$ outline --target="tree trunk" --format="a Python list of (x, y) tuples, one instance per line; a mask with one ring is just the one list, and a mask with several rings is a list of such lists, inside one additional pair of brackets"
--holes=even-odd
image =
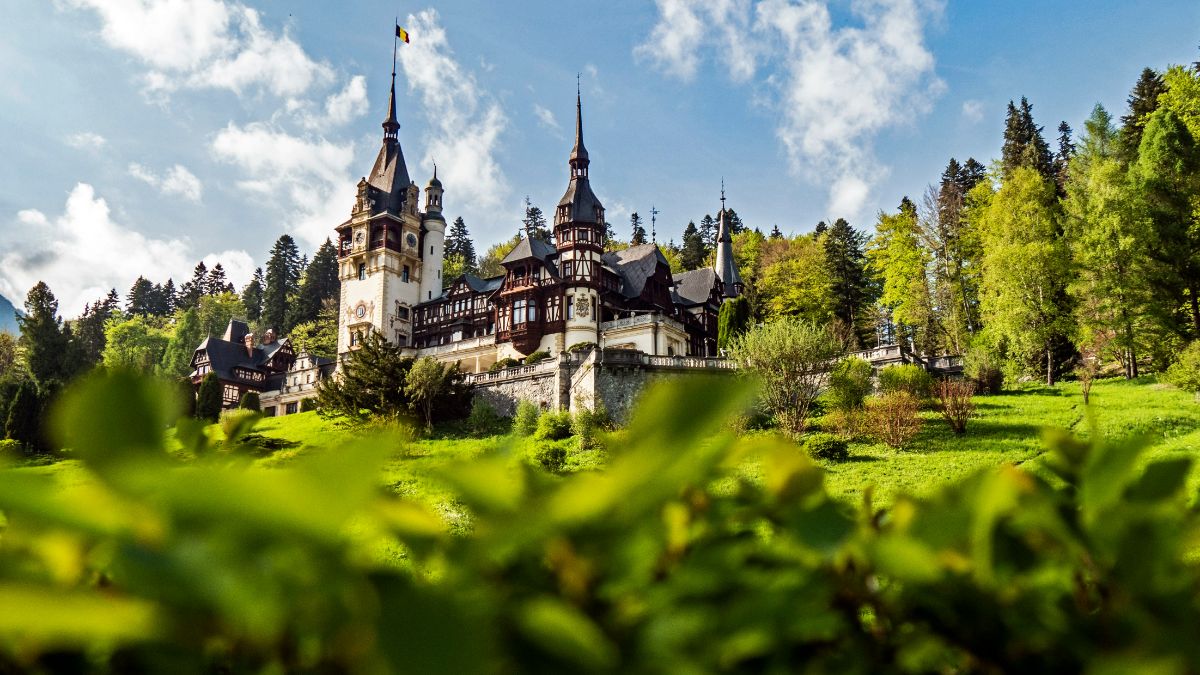
[(1194, 335), (1200, 338), (1200, 297), (1197, 296), (1200, 290), (1195, 285), (1189, 288)]
[(1052, 346), (1048, 346), (1046, 351), (1047, 361), (1046, 382), (1047, 386), (1054, 386), (1055, 384), (1053, 350)]

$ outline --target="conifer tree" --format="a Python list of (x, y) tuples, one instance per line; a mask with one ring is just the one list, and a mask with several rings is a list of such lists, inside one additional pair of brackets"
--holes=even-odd
[(66, 329), (58, 315), (58, 301), (44, 282), (38, 282), (28, 293), (25, 303), (25, 317), (18, 317), (21, 333), (21, 343), (25, 350), (28, 369), (36, 384), (41, 388), (66, 381), (73, 375), (70, 334)]
[(33, 382), (24, 379), (19, 385), (5, 413), (4, 434), (6, 438), (20, 442), (29, 451), (34, 451), (41, 445), (40, 430), (40, 423), (42, 403), (39, 398), (37, 389)]
[(294, 306), (295, 310), (290, 322), (291, 327), (297, 324), (315, 320), (325, 302), (339, 298), (340, 290), (336, 249), (328, 237), (319, 248), (305, 271)]
[(522, 221), (527, 235), (541, 240), (547, 242), (551, 241), (551, 233), (547, 226), (547, 221), (540, 207), (533, 205), (529, 197), (525, 197), (525, 214)]
[(1060, 196), (1065, 195), (1065, 188), (1068, 177), (1068, 169), (1071, 158), (1075, 155), (1076, 149), (1072, 139), (1072, 129), (1066, 121), (1062, 121), (1059, 126), (1058, 148), (1053, 161), (1055, 180)]
[(202, 380), (196, 396), (195, 415), (197, 419), (206, 420), (214, 423), (219, 418), (223, 405), (223, 397), (222, 386), (215, 372), (209, 372)]
[(154, 291), (153, 284), (148, 280), (140, 275), (135, 281), (127, 296), (126, 310), (129, 314), (134, 315), (146, 316), (151, 314), (154, 303)]
[(1136, 161), (1137, 153), (1149, 115), (1158, 109), (1160, 95), (1166, 91), (1166, 86), (1161, 75), (1153, 69), (1145, 67), (1127, 98), (1128, 110), (1121, 118), (1122, 126), (1120, 131), (1122, 156), (1127, 165)]
[(631, 234), (630, 245), (640, 245), (647, 242), (647, 236), (640, 215), (636, 211), (631, 214)]
[(350, 353), (340, 366), (340, 377), (322, 380), (318, 397), (318, 410), (324, 416), (343, 416), (356, 421), (365, 420), (369, 414), (387, 418), (395, 418), (407, 411), (409, 399), (405, 389), (407, 375), (413, 364), (413, 359), (402, 356), (400, 348), (387, 340), (379, 333), (373, 331), (359, 341), (359, 347)]
[(478, 274), (478, 261), (474, 245), (462, 216), (456, 218), (451, 225), (447, 234), (445, 247), (447, 256), (456, 255), (462, 257), (465, 273)]
[(184, 283), (180, 290), (178, 301), (178, 306), (185, 308), (193, 308), (197, 306), (201, 297), (206, 295), (208, 271), (206, 265), (201, 261), (195, 266), (191, 280)]
[[(706, 214), (701, 220), (699, 224), (698, 231), (699, 239), (703, 247), (703, 253), (702, 258), (706, 258), (715, 247), (716, 239), (718, 235), (718, 222), (710, 215)], [(698, 266), (703, 265), (703, 260)], [(686, 249), (686, 239), (684, 245)]]
[(814, 229), (813, 234), (814, 237), (818, 237), (823, 234), (828, 230), (828, 226), (826, 222), (822, 220), (818, 222)]
[(252, 322), (257, 322), (260, 320), (263, 306), (263, 295), (265, 288), (265, 281), (261, 267), (257, 267), (250, 282), (244, 287), (241, 296), (247, 312), (247, 319)]
[(773, 227), (769, 237), (772, 240), (778, 240), (783, 238), (783, 235), (779, 228), (777, 224), (773, 226)]
[(853, 332), (856, 346), (863, 346), (873, 327), (864, 323), (865, 310), (873, 301), (873, 287), (866, 265), (865, 245), (866, 236), (858, 232), (844, 219), (838, 218), (822, 239), (827, 267), (830, 274), (830, 284), (833, 300), (834, 316)]
[(266, 265), (266, 285), (263, 294), (261, 321), (265, 328), (271, 328), (281, 335), (286, 335), (291, 326), (289, 322), (289, 304), (297, 293), (301, 271), (299, 251), (292, 237), (287, 234), (282, 234), (274, 245)]
[(682, 244), (680, 251), (681, 262), (685, 270), (691, 270), (698, 269), (704, 265), (707, 253), (704, 241), (694, 222), (689, 221), (683, 233)]
[(214, 296), (227, 292), (233, 292), (233, 288), (227, 279), (226, 273), (221, 263), (217, 262), (210, 271), (204, 285), (204, 295)]
[(163, 316), (167, 316), (171, 314), (175, 311), (176, 299), (176, 289), (173, 279), (169, 278), (160, 288), (158, 295), (158, 305), (159, 315)]
[(1053, 156), (1042, 134), (1042, 128), (1035, 124), (1032, 114), (1032, 106), (1024, 96), (1019, 108), (1010, 100), (1008, 108), (1002, 153), (1002, 165), (1006, 178), (1017, 168), (1022, 166), (1034, 169), (1046, 178), (1054, 179)]
[(189, 308), (181, 311), (178, 315), (174, 329), (163, 353), (159, 367), (159, 372), (169, 377), (184, 377), (191, 373), (191, 361), (195, 353), (196, 348), (205, 336), (198, 317), (198, 310)]
[(747, 228), (740, 217), (733, 208), (726, 208), (726, 222), (732, 236), (733, 235), (737, 235), (747, 230)]
[(116, 290), (112, 289), (107, 296), (87, 305), (77, 323), (76, 339), (83, 359), (86, 365), (90, 366), (99, 363), (105, 346), (105, 323), (120, 310), (120, 301)]

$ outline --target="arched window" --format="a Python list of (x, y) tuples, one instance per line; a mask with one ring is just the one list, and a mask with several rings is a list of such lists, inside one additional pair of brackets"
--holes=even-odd
[(358, 280), (366, 280), (366, 263), (359, 263), (358, 268)]

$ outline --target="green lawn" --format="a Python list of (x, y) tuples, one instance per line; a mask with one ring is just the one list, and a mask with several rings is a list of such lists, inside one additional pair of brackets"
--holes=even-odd
[[(924, 412), (925, 426), (910, 448), (898, 451), (876, 443), (851, 443), (851, 462), (827, 465), (827, 483), (832, 494), (857, 503), (866, 487), (873, 484), (875, 504), (888, 504), (899, 491), (918, 495), (927, 494), (950, 482), (983, 468), (1007, 462), (1019, 464), (1036, 460), (1045, 448), (1041, 437), (1046, 428), (1066, 429), (1082, 437), (1097, 433), (1109, 439), (1145, 434), (1153, 445), (1147, 458), (1181, 452), (1200, 459), (1200, 408), (1191, 395), (1166, 385), (1155, 384), (1153, 377), (1129, 381), (1114, 379), (1097, 382), (1092, 390), (1090, 411), (1083, 407), (1078, 383), (1070, 382), (1055, 387), (1035, 386), (999, 395), (976, 397), (977, 417), (971, 420), (964, 435), (956, 437), (936, 412)], [(1200, 472), (1192, 471), (1190, 488), (1193, 494), (1200, 485)]]

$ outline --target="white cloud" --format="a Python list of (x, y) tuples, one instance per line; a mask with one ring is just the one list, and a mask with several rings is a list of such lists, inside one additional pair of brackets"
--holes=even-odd
[(254, 194), (254, 199), (287, 216), (286, 223), (307, 242), (316, 245), (332, 234), (332, 229), (347, 218), (354, 199), (356, 182), (349, 170), (354, 156), (353, 143), (337, 144), (319, 137), (313, 138), (297, 136), (263, 123), (253, 123), (243, 127), (231, 123), (215, 135), (211, 148), (218, 158), (241, 168), (248, 177), (238, 183), (239, 187)]
[(534, 113), (540, 125), (550, 130), (557, 132), (561, 132), (561, 127), (552, 111), (545, 107), (535, 103), (533, 106)]
[(399, 51), (400, 62), (410, 89), (418, 93), (430, 127), (430, 133), (420, 165), (428, 171), (436, 158), (440, 178), (452, 189), (447, 191), (447, 208), (474, 221), (492, 220), (494, 212), (504, 204), (509, 192), (507, 180), (495, 158), (501, 133), (506, 129), (508, 121), (498, 102), (479, 86), (473, 74), (462, 67), (454, 58), (436, 10), (429, 9), (407, 17), (409, 31), (416, 39)]
[(131, 163), (128, 170), (132, 176), (160, 190), (163, 194), (180, 196), (193, 202), (200, 202), (203, 191), (203, 186), (200, 180), (185, 167), (179, 164), (173, 165), (164, 175), (160, 176), (138, 163)]
[(963, 102), (961, 110), (963, 118), (972, 123), (976, 123), (982, 120), (984, 112), (984, 104), (980, 101), (971, 99)]
[(101, 37), (109, 46), (133, 55), (151, 69), (144, 77), (147, 93), (161, 97), (181, 87), (229, 89), (239, 94), (248, 89), (263, 89), (280, 96), (294, 96), (304, 93), (313, 85), (330, 81), (334, 75), (327, 64), (315, 61), (285, 32), (278, 34), (264, 27), (257, 11), (243, 5), (222, 0), (67, 0), (72, 6), (94, 10), (102, 18)]
[[(22, 299), (28, 290), (39, 281), (45, 281), (60, 301), (60, 313), (68, 318), (78, 315), (85, 304), (99, 298), (113, 288), (123, 294), (139, 275), (161, 284), (169, 277), (179, 281), (188, 277), (198, 257), (193, 254), (189, 242), (183, 239), (153, 239), (113, 221), (107, 202), (96, 195), (92, 185), (79, 182), (68, 196), (63, 214), (52, 219), (39, 210), (22, 210), (17, 215), (17, 225), (10, 231), (22, 233), (20, 239), (5, 243), (0, 259), (0, 296)], [(226, 251), (203, 257), (207, 261), (221, 261), (231, 273), (230, 278), (236, 284), (249, 279), (250, 273), (245, 271), (250, 256), (243, 251)]]
[(307, 129), (317, 131), (326, 130), (345, 125), (354, 119), (362, 116), (368, 109), (366, 78), (357, 74), (348, 81), (343, 89), (328, 96), (321, 111), (317, 113), (312, 112), (313, 105), (306, 100), (294, 99), (288, 102), (289, 111), (294, 113), (300, 124)]
[[(775, 132), (784, 148), (793, 174), (829, 184), (831, 216), (861, 216), (872, 186), (887, 170), (873, 158), (872, 141), (879, 132), (900, 125), (929, 110), (931, 102), (945, 87), (934, 74), (934, 60), (924, 41), (924, 28), (942, 12), (938, 0), (852, 0), (848, 8), (859, 24), (835, 26), (826, 0), (762, 0), (754, 1), (720, 0), (704, 5), (683, 0), (657, 0), (661, 18), (637, 53), (668, 74), (687, 80), (695, 76), (703, 53), (716, 51), (734, 81), (754, 80), (770, 93), (765, 99), (779, 116)], [(712, 25), (725, 32), (721, 50), (708, 50), (711, 39), (698, 39)]]
[(66, 137), (65, 142), (70, 146), (78, 149), (91, 150), (97, 150), (102, 148), (107, 145), (107, 140), (102, 136), (93, 132), (79, 132)]

